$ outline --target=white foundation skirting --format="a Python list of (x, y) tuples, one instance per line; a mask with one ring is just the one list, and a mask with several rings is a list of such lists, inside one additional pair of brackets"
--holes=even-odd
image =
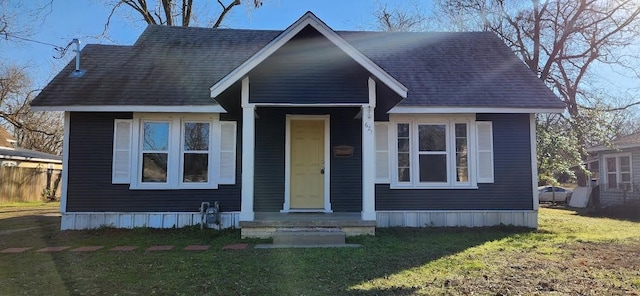
[(537, 228), (538, 224), (538, 211), (529, 210), (511, 211), (489, 211), (484, 210), (480, 211), (377, 211), (377, 227), (482, 227), (486, 226), (507, 225), (520, 226), (532, 228)]
[[(178, 228), (200, 224), (201, 220), (201, 216), (199, 212), (76, 212), (62, 213), (61, 226), (61, 230), (69, 230), (92, 229), (103, 227), (122, 228), (130, 228), (142, 227), (157, 228)], [(220, 225), (216, 227), (217, 229), (232, 228), (239, 228), (239, 212), (222, 212), (220, 215)]]
[[(504, 225), (522, 226), (532, 228), (537, 228), (538, 222), (538, 211), (377, 211), (376, 227), (478, 227)], [(200, 212), (72, 212), (62, 213), (61, 230), (95, 229), (102, 227), (125, 228), (147, 227), (152, 228), (179, 228), (187, 226), (197, 225), (201, 222)], [(220, 218), (220, 224), (216, 229), (235, 228), (240, 228), (239, 223), (240, 212), (222, 212)]]

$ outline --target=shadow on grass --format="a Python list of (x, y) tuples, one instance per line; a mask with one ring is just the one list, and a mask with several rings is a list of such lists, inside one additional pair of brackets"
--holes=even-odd
[(368, 281), (383, 279), (388, 279), (400, 273), (423, 267), (435, 261), (464, 251), (470, 248), (482, 245), (488, 242), (502, 240), (510, 237), (517, 241), (522, 234), (532, 233), (533, 229), (516, 227), (500, 226), (498, 227), (476, 228), (400, 228), (378, 229), (376, 237), (359, 237), (354, 240), (363, 244), (363, 250), (369, 251), (363, 254), (360, 278), (355, 277), (351, 279), (350, 285), (351, 289), (346, 289), (341, 292), (363, 295), (407, 295), (415, 293), (415, 288), (400, 287), (392, 285), (389, 289), (371, 288), (363, 287), (359, 289), (353, 289), (353, 287)]
[(576, 211), (579, 215), (590, 217), (607, 218), (625, 221), (636, 222), (640, 222), (640, 203), (630, 203), (623, 205), (598, 209), (588, 209), (584, 210)]
[(575, 215), (587, 217), (606, 218), (623, 221), (636, 222), (640, 222), (640, 201), (633, 201), (623, 204), (614, 206), (599, 208), (592, 207), (582, 208), (576, 208), (561, 204), (553, 205), (545, 205), (544, 207), (552, 209), (558, 209), (572, 211), (574, 216)]
[(60, 223), (60, 217), (56, 215), (24, 215), (26, 216), (21, 216), (5, 218), (0, 218), (0, 235), (2, 235), (19, 232), (31, 230), (37, 228), (42, 228), (42, 227), (59, 229)]
[[(19, 291), (34, 295), (61, 292), (85, 291), (89, 294), (117, 294), (127, 292), (137, 294), (242, 295), (409, 295), (417, 293), (417, 288), (402, 282), (381, 285), (367, 285), (379, 281), (386, 281), (404, 272), (411, 272), (437, 260), (489, 242), (512, 237), (515, 241), (524, 234), (530, 233), (532, 229), (507, 227), (481, 228), (397, 228), (377, 229), (377, 235), (348, 238), (348, 242), (361, 244), (361, 248), (275, 249), (251, 249), (236, 251), (222, 250), (223, 245), (237, 243), (264, 243), (264, 240), (241, 240), (239, 230), (212, 231), (195, 228), (179, 229), (138, 229), (128, 230), (107, 228), (87, 231), (60, 231), (55, 228), (42, 227), (31, 233), (17, 233), (7, 236), (19, 244), (5, 247), (15, 247), (32, 245), (71, 246), (103, 245), (105, 249), (90, 253), (65, 252), (41, 254), (30, 251), (19, 256), (4, 255), (0, 267), (17, 266), (14, 274), (37, 274), (38, 276), (23, 279), (9, 276), (14, 280), (7, 284)], [(145, 248), (152, 245), (175, 245), (175, 250), (164, 252), (145, 252)], [(212, 245), (207, 252), (180, 251), (183, 247), (192, 244)], [(140, 248), (131, 252), (110, 252), (109, 248), (118, 245), (134, 245)], [(52, 220), (48, 217), (26, 219), (47, 226)], [(430, 279), (418, 279), (429, 283)]]

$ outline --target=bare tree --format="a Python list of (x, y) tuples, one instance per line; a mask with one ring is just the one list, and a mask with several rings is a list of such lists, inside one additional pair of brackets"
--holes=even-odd
[[(198, 15), (212, 18), (213, 28), (218, 28), (228, 14), (233, 8), (242, 4), (242, 0), (233, 0), (225, 2), (221, 0), (216, 0), (219, 9), (210, 9), (207, 5), (200, 6), (196, 6), (193, 0), (116, 0), (108, 3), (111, 9), (105, 28), (106, 32), (112, 17), (120, 7), (124, 7), (131, 11), (148, 24), (174, 26), (182, 26), (186, 27), (192, 25), (192, 21), (197, 18)], [(264, 0), (252, 0), (252, 7), (255, 8), (262, 6)], [(204, 1), (205, 5), (213, 1)]]
[[(537, 74), (539, 78), (553, 88), (566, 104), (569, 124), (574, 132), (581, 155), (586, 158), (585, 146), (607, 141), (616, 130), (615, 121), (599, 121), (594, 119), (607, 117), (603, 112), (615, 112), (639, 104), (638, 98), (629, 98), (617, 105), (602, 100), (602, 94), (594, 90), (598, 76), (593, 70), (603, 66), (614, 67), (631, 75), (638, 77), (632, 66), (640, 57), (637, 53), (625, 52), (640, 36), (640, 6), (635, 0), (552, 0), (544, 1), (536, 0), (524, 1), (444, 0), (441, 6), (449, 15), (475, 15), (476, 27), (496, 33), (516, 52), (528, 67)], [(579, 183), (587, 183), (583, 178), (578, 178)]]
[(0, 118), (5, 121), (3, 125), (9, 130), (12, 130), (18, 142), (19, 147), (36, 150), (48, 153), (57, 154), (61, 153), (63, 133), (62, 117), (60, 113), (52, 112), (35, 112), (30, 109), (29, 103), (38, 91), (31, 88), (31, 81), (23, 68), (14, 66), (4, 67), (0, 68)]
[(376, 2), (376, 8), (373, 15), (379, 30), (392, 32), (399, 31), (421, 31), (426, 29), (429, 18), (426, 14), (421, 13), (422, 9), (416, 2), (410, 2), (408, 7), (395, 7), (389, 8), (387, 4)]
[[(640, 61), (640, 55), (628, 48), (633, 45), (640, 47), (640, 4), (635, 0), (439, 0), (436, 11), (441, 27), (450, 30), (480, 30), (494, 32), (510, 47), (537, 76), (555, 91), (566, 104), (567, 113), (557, 117), (556, 123), (565, 120), (576, 139), (576, 148), (584, 159), (587, 155), (584, 147), (605, 142), (622, 130), (618, 124), (628, 108), (640, 104), (640, 95), (622, 91), (610, 86), (602, 86), (602, 76), (598, 72), (607, 68), (630, 77), (640, 78), (637, 68)], [(580, 183), (585, 183), (583, 177)]]
[[(18, 147), (36, 150), (54, 154), (60, 154), (62, 145), (62, 121), (61, 114), (50, 112), (33, 112), (28, 105), (39, 90), (33, 88), (31, 80), (25, 68), (14, 65), (8, 65), (0, 60), (0, 124), (8, 130), (12, 131), (18, 142)], [(5, 45), (9, 43), (18, 44), (25, 42), (45, 43), (30, 39), (33, 27), (39, 25), (51, 10), (53, 0), (43, 0), (36, 3), (32, 2), (27, 6), (20, 0), (9, 1), (5, 0), (0, 0), (0, 45)]]

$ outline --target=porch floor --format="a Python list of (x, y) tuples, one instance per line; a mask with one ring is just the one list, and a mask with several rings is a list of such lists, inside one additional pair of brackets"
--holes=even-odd
[(242, 237), (265, 238), (272, 237), (274, 232), (281, 229), (300, 228), (337, 228), (345, 232), (347, 236), (362, 235), (374, 235), (375, 231), (376, 221), (362, 221), (360, 212), (332, 213), (290, 213), (268, 212), (256, 212), (254, 215), (254, 221), (240, 221), (240, 225), (242, 233)]

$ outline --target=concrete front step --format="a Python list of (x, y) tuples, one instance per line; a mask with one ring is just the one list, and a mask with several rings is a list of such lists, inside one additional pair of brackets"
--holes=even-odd
[(375, 235), (376, 221), (367, 221), (361, 220), (360, 213), (289, 213), (255, 212), (255, 221), (240, 221), (241, 233), (241, 238), (261, 238), (265, 239), (273, 237), (276, 231), (283, 229), (308, 228), (332, 228), (337, 229), (345, 233), (347, 237), (362, 235)]
[(276, 245), (298, 246), (309, 245), (341, 245), (345, 244), (346, 233), (337, 228), (283, 228), (275, 231), (273, 235), (273, 244)]

